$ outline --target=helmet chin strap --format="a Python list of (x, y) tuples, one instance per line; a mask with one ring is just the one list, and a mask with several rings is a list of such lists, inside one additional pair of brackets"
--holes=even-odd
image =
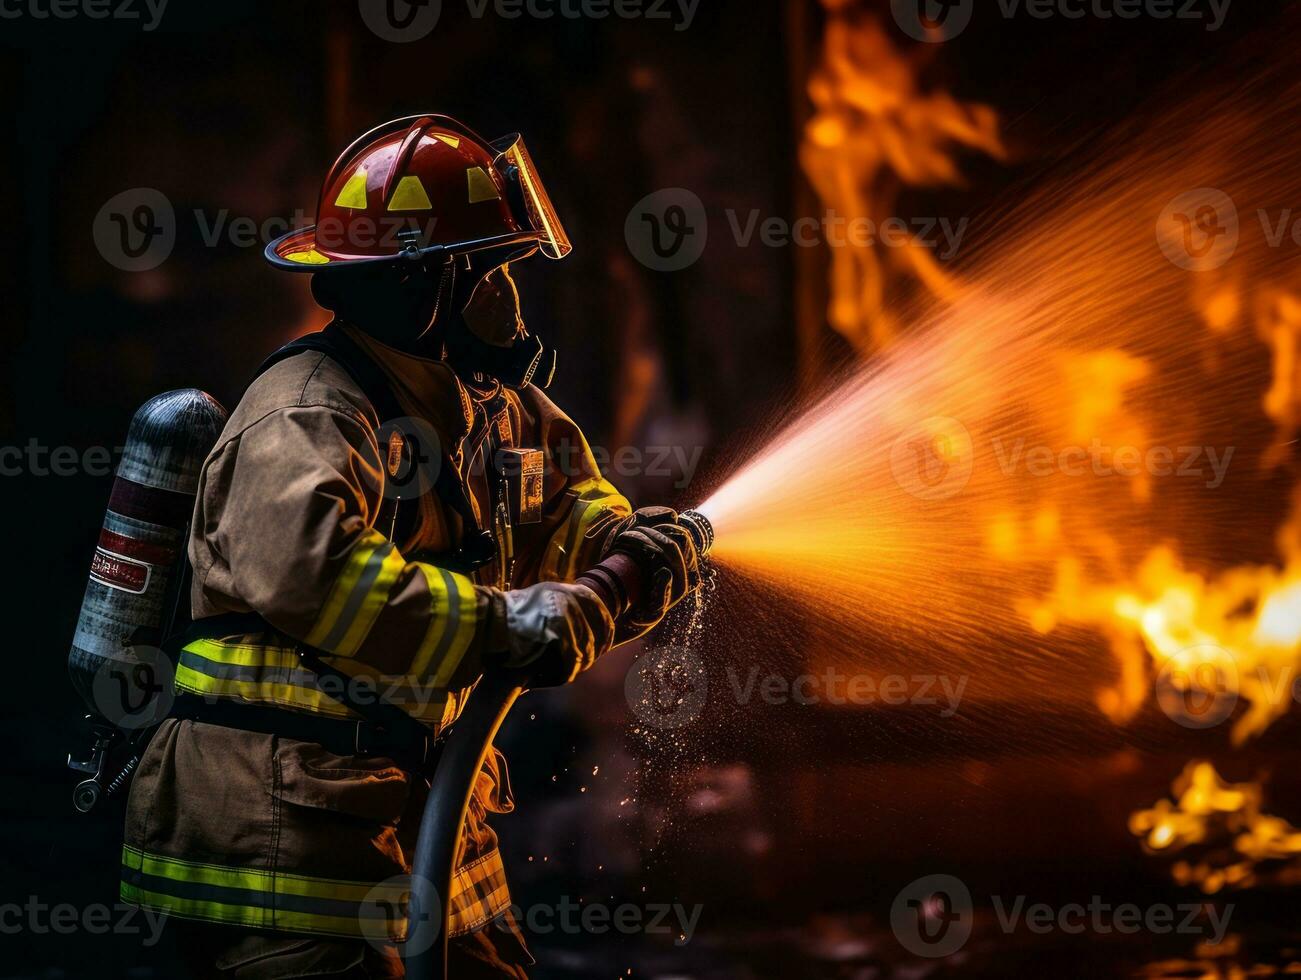
[[(425, 346), (440, 346), (445, 333), (444, 322), (451, 318), (448, 311), (452, 308), (457, 276), (454, 259), (448, 259), (443, 263), (439, 272), (434, 304), (427, 323), (415, 338), (418, 344)], [(435, 356), (441, 356), (440, 349)]]

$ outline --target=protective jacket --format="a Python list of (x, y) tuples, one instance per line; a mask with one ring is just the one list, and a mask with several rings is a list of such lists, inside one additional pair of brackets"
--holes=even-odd
[[(273, 365), (249, 387), (203, 468), (189, 547), (193, 570), (192, 610), (196, 620), (231, 613), (256, 613), (268, 624), (262, 632), (195, 639), (180, 652), (175, 691), (241, 705), (271, 706), (306, 715), (355, 718), (299, 661), (294, 648), (300, 640), (326, 653), (330, 664), (440, 731), (453, 722), (494, 647), (487, 630), (495, 589), (524, 587), (540, 580), (568, 581), (595, 562), (608, 529), (630, 513), (629, 503), (601, 475), (586, 440), (572, 421), (534, 387), (483, 393), (462, 383), (445, 363), (400, 355), (350, 327), (342, 328), (384, 369), (403, 408), (432, 427), (481, 527), (495, 530), (498, 559), (474, 570), (440, 566), (438, 556), (454, 553), (466, 532), (466, 521), (432, 491), (419, 496), (418, 519), (404, 530), (384, 526), (388, 449), (377, 438), (381, 420), (352, 376), (326, 354), (302, 352)], [(122, 900), (181, 917), (296, 933), (402, 940), (406, 923), (401, 915), (375, 922), (374, 907), (398, 906), (409, 864), (426, 787), (423, 779), (381, 757), (332, 752), (312, 742), (174, 718), (160, 727), (139, 767), (129, 799), (121, 888)], [(511, 905), (502, 863), (486, 814), (512, 808), (504, 764), (491, 758), (476, 788), (451, 902), (451, 936), (479, 928)], [(540, 520), (515, 526), (508, 542), (494, 519), (485, 446), (543, 449), (545, 464)]]

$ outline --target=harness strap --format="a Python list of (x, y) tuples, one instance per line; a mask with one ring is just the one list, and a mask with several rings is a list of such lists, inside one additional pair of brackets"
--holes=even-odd
[[(394, 394), (386, 376), (377, 363), (339, 327), (338, 321), (333, 321), (321, 331), (298, 338), (271, 354), (258, 368), (255, 379), (275, 364), (297, 354), (309, 351), (323, 353), (345, 370), (363, 392), (376, 414), (376, 424), (402, 417), (405, 413)], [(450, 456), (444, 451), (434, 482), (434, 490), (441, 502), (460, 517), (463, 529), (461, 547), (454, 552), (426, 559), (455, 571), (467, 573), (492, 561), (496, 557), (491, 535), (480, 528), (467, 494)], [(418, 516), (417, 500), (399, 502), (393, 521), (394, 529), (393, 539), (400, 540), (413, 530)]]

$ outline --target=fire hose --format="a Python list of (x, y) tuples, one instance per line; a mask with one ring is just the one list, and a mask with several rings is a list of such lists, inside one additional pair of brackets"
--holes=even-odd
[[(442, 900), (451, 895), (457, 853), (472, 791), (499, 728), (519, 696), (529, 688), (527, 673), (501, 671), (484, 675), (449, 734), (434, 774), (416, 845), (410, 885), (408, 932), (405, 957), (406, 975), (410, 980), (446, 980), (451, 902)], [(575, 580), (589, 587), (600, 597), (616, 620), (641, 599), (645, 576), (637, 563), (627, 555), (616, 552)], [(702, 559), (707, 556), (714, 542), (713, 527), (704, 515), (690, 509), (679, 514), (679, 523), (688, 530)]]

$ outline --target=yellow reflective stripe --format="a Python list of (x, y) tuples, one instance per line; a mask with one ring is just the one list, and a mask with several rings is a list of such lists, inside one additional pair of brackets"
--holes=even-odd
[[(315, 675), (301, 665), (296, 651), (276, 646), (261, 647), (253, 644), (203, 639), (193, 641), (183, 648), (176, 670), (174, 689), (181, 692), (281, 705), (336, 717), (354, 717), (351, 711), (338, 702), (328, 691), (318, 688)], [(436, 691), (427, 679), (414, 672), (399, 675), (375, 674), (373, 668), (354, 660), (341, 660), (338, 665), (341, 671), (401, 707), (414, 717), (438, 722), (444, 720), (448, 704), (447, 691)], [(467, 628), (472, 638), (474, 625), (472, 621)], [(458, 659), (465, 651), (457, 649)]]
[(295, 685), (265, 681), (216, 678), (180, 664), (176, 670), (174, 687), (180, 692), (231, 697), (255, 703), (272, 703), (290, 707), (305, 708), (312, 711), (338, 717), (349, 717), (352, 713), (334, 698), (320, 691)]
[(273, 910), (213, 902), (209, 900), (187, 899), (146, 890), (122, 883), (119, 889), (119, 895), (125, 902), (149, 908), (162, 910), (182, 917), (260, 927), (269, 927), (274, 914)]
[(472, 581), (464, 575), (422, 563), (418, 566), (425, 577), (431, 597), (430, 622), (412, 663), (411, 675), (424, 679), (436, 689), (446, 688), (452, 675), (461, 662), (478, 628), (478, 598)]
[[(377, 920), (372, 911), (383, 906), (405, 907), (410, 885), (406, 878), (393, 878), (381, 883), (360, 882), (188, 861), (152, 854), (125, 844), (122, 854), (123, 876), (119, 890), (122, 900), (182, 917), (263, 927), (281, 931), (315, 932), (347, 936), (374, 935)], [(500, 851), (495, 849), (455, 872), (449, 905), (450, 935), (460, 935), (479, 927), (504, 912), (511, 903)], [(387, 921), (384, 928), (394, 940), (401, 940), (407, 924), (400, 919)], [(348, 905), (355, 905), (358, 913), (346, 916)]]
[(364, 593), (351, 623), (343, 637), (330, 652), (349, 657), (355, 655), (388, 601), (389, 596), (407, 563), (395, 547), (390, 547), (382, 559), (382, 563), (374, 581)]
[[(131, 869), (162, 877), (252, 890), (361, 901), (376, 887), (376, 883), (316, 876), (297, 875), (289, 872), (250, 868), (239, 868), (157, 855), (124, 843), (122, 863)], [(395, 896), (400, 897), (403, 892), (402, 886), (391, 885)]]
[(623, 517), (631, 513), (631, 504), (613, 485), (603, 478), (594, 478), (575, 484), (570, 491), (577, 496), (568, 520), (552, 534), (541, 568), (541, 576), (544, 580), (569, 581), (581, 571), (575, 566), (582, 556), (580, 546), (590, 526), (602, 516), (613, 513)]
[(354, 544), (327, 597), (314, 627), (306, 638), (306, 644), (335, 652), (327, 645), (327, 640), (338, 628), (359, 581), (368, 569), (371, 559), (379, 549), (392, 545), (373, 529), (367, 529)]
[(247, 666), (294, 667), (299, 664), (299, 657), (296, 651), (291, 648), (227, 642), (213, 639), (200, 639), (191, 642), (183, 648), (184, 652), (192, 653), (215, 662)]
[[(402, 879), (380, 883), (349, 881), (191, 862), (147, 853), (126, 845), (121, 859), (125, 870), (119, 892), (124, 900), (184, 917), (266, 927), (284, 931), (306, 931), (348, 936), (374, 935), (374, 925), (367, 929), (361, 912), (381, 903), (404, 907), (409, 888)], [(387, 922), (384, 930), (395, 940), (401, 940), (407, 923), (398, 920)]]

